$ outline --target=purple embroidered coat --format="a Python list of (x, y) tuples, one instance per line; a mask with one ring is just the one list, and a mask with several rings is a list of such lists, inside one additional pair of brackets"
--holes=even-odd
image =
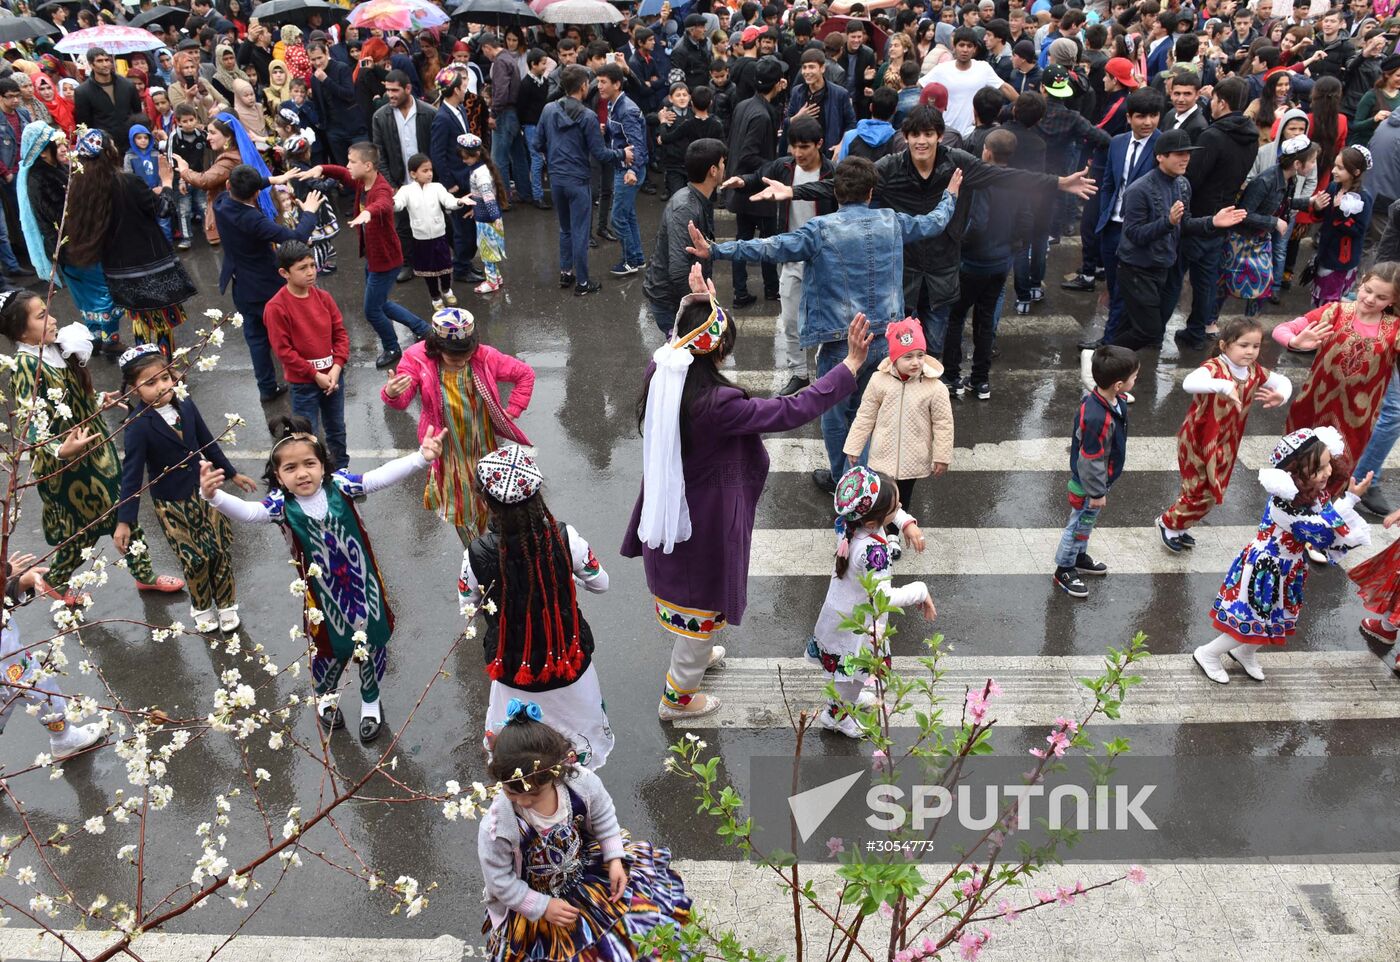
[(844, 364), (840, 364), (794, 396), (768, 399), (744, 397), (737, 389), (721, 388), (712, 392), (702, 411), (695, 412), (695, 427), (685, 459), (686, 498), (692, 525), (691, 539), (676, 544), (670, 555), (645, 546), (637, 536), (642, 500), (639, 495), (621, 550), (623, 557), (643, 557), (648, 588), (654, 596), (676, 605), (721, 612), (729, 624), (740, 625), (746, 606), (750, 550), (756, 507), (768, 476), (769, 459), (762, 443), (762, 434), (788, 431), (810, 421), (855, 391), (856, 379)]

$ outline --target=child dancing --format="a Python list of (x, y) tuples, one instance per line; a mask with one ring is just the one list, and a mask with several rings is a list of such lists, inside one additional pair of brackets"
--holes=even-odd
[[(860, 579), (865, 572), (875, 573), (887, 603), (904, 608), (919, 605), (926, 620), (932, 621), (937, 613), (926, 583), (914, 582), (895, 589), (892, 585), (892, 555), (885, 532), (890, 525), (907, 534), (915, 550), (924, 551), (924, 538), (915, 520), (904, 511), (896, 483), (890, 478), (862, 466), (854, 466), (840, 480), (834, 497), (838, 543), (834, 570), (820, 614), (806, 647), (805, 660), (826, 670), (839, 698), (829, 703), (816, 718), (822, 727), (852, 738), (861, 738), (861, 728), (849, 708), (860, 700), (870, 674), (852, 667), (848, 659), (868, 648), (869, 635), (842, 629), (842, 623), (856, 606), (868, 601)], [(888, 617), (881, 617), (877, 624), (879, 655), (889, 657), (883, 631)]]
[(361, 476), (344, 470), (331, 472), (329, 453), (304, 418), (278, 416), (268, 424), (274, 441), (264, 476), (270, 494), (260, 502), (243, 501), (220, 490), (226, 473), (207, 461), (201, 462), (200, 493), (220, 513), (241, 523), (275, 523), (283, 530), (305, 590), (304, 627), (314, 646), (311, 668), (319, 717), (327, 734), (345, 725), (335, 694), (343, 672), (352, 659), (357, 662), (362, 703), (359, 740), (366, 745), (378, 738), (384, 721), (379, 688), (387, 663), (387, 646), (395, 625), (383, 579), (366, 530), (353, 502), (394, 484), (423, 469), (442, 454), (442, 433), (427, 432), (417, 452), (389, 462)]
[(545, 716), (537, 703), (512, 700), (506, 707), (488, 773), (501, 785), (478, 829), (478, 854), (485, 883), (486, 915), (482, 931), (489, 934), (488, 951), (493, 962), (630, 962), (644, 956), (636, 940), (663, 926), (681, 926), (689, 920), (691, 904), (668, 850), (628, 839), (619, 826), (613, 801), (597, 774), (576, 765), (569, 739), (542, 720)]
[(497, 169), (486, 152), (480, 137), (469, 132), (456, 137), (462, 160), (470, 169), (469, 198), (474, 204), (474, 218), (485, 279), (473, 290), (481, 295), (499, 290), (504, 281), (498, 264), (506, 259), (503, 221), (500, 213), (509, 206), (505, 186)]
[(1304, 548), (1320, 550), (1333, 564), (1350, 549), (1370, 544), (1369, 527), (1353, 507), (1369, 486), (1370, 476), (1359, 482), (1349, 481), (1347, 494), (1330, 505), (1325, 500), (1334, 460), (1345, 452), (1341, 433), (1329, 427), (1299, 429), (1281, 438), (1271, 455), (1272, 467), (1261, 470), (1258, 479), (1270, 497), (1254, 540), (1244, 547), (1227, 574), (1213, 606), (1212, 621), (1220, 633), (1215, 640), (1194, 650), (1193, 658), (1211, 681), (1226, 685), (1230, 679), (1220, 659), (1227, 653), (1257, 682), (1266, 678), (1257, 658), (1256, 647), (1265, 644), (1281, 645), (1295, 632), (1309, 569)]
[(1255, 317), (1231, 317), (1220, 323), (1217, 353), (1185, 378), (1183, 388), (1194, 397), (1177, 435), (1181, 485), (1179, 499), (1155, 520), (1164, 546), (1175, 554), (1196, 544), (1188, 529), (1202, 520), (1214, 506), (1222, 503), (1234, 467), (1252, 402), (1258, 401), (1266, 408), (1275, 408), (1288, 401), (1292, 391), (1291, 382), (1282, 374), (1271, 372), (1257, 364), (1263, 338), (1263, 324)]
[[(1384, 551), (1372, 558), (1353, 567), (1347, 574), (1356, 585), (1358, 595), (1363, 599), (1364, 607), (1374, 615), (1361, 620), (1360, 629), (1363, 634), (1388, 647), (1395, 645), (1400, 628), (1400, 540), (1396, 540)], [(1400, 508), (1385, 517), (1383, 525), (1389, 529), (1400, 522)], [(1400, 654), (1391, 665), (1400, 673)]]
[[(574, 528), (553, 518), (540, 491), (543, 479), (534, 458), (522, 446), (510, 445), (483, 456), (476, 466), (478, 485), (491, 517), (490, 528), (465, 549), (459, 586), (461, 603), (479, 608), (488, 599), (496, 609), (487, 615), (483, 643), (486, 672), (491, 681), (487, 720), (503, 718), (507, 703), (514, 699), (535, 700), (573, 744), (577, 762), (591, 769), (602, 768), (614, 743), (596, 670), (592, 667), (593, 633), (578, 608), (575, 583), (594, 593), (606, 592), (610, 580), (590, 547)], [(494, 735), (487, 729), (487, 747)]]

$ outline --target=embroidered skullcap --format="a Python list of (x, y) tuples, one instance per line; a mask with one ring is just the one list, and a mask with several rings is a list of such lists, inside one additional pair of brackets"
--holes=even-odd
[(848, 470), (838, 481), (834, 497), (834, 504), (837, 514), (843, 517), (852, 519), (864, 517), (873, 507), (880, 491), (881, 483), (878, 474), (866, 467), (858, 465)]
[(119, 358), (119, 366), (124, 372), (130, 364), (147, 355), (161, 351), (159, 345), (153, 343), (137, 344), (123, 352)]
[(456, 138), (457, 145), (462, 149), (476, 151), (482, 149), (483, 143), (480, 137), (472, 133), (463, 133)]
[(498, 449), (482, 457), (477, 465), (477, 477), (482, 487), (494, 500), (505, 504), (518, 504), (535, 495), (543, 484), (543, 478), (533, 456), (523, 446), (511, 444)]
[(315, 143), (314, 129), (307, 128), (289, 137), (283, 144), (285, 151), (292, 154), (298, 153), (308, 148)]
[(1270, 455), (1272, 466), (1281, 468), (1292, 461), (1300, 452), (1311, 446), (1314, 441), (1324, 444), (1333, 456), (1339, 456), (1346, 450), (1341, 435), (1335, 428), (1327, 427), (1298, 429), (1281, 438)]
[(474, 334), (474, 317), (470, 311), (460, 308), (445, 308), (434, 313), (431, 319), (432, 333), (448, 341), (465, 341)]
[(435, 85), (439, 87), (444, 88), (455, 86), (461, 77), (466, 71), (459, 65), (450, 65), (439, 70), (435, 78)]
[(1301, 153), (1307, 150), (1311, 143), (1309, 137), (1305, 135), (1298, 135), (1285, 141), (1280, 145), (1279, 152), (1279, 157), (1284, 158)]
[(1354, 149), (1361, 153), (1365, 160), (1365, 166), (1366, 170), (1370, 170), (1373, 166), (1373, 157), (1372, 153), (1368, 147), (1361, 145), (1355, 145)]
[(719, 348), (722, 338), (730, 322), (726, 311), (708, 294), (691, 294), (683, 298), (676, 316), (676, 325), (679, 325), (682, 316), (688, 306), (695, 303), (708, 302), (711, 309), (709, 314), (701, 325), (690, 331), (683, 333), (679, 332), (677, 327), (673, 325), (671, 347), (685, 350), (695, 355), (706, 355)]
[(299, 127), (301, 126), (301, 116), (294, 108), (283, 106), (278, 111), (279, 118), (288, 124)]
[(89, 128), (78, 137), (75, 146), (75, 151), (80, 157), (95, 158), (102, 154), (107, 139), (104, 131), (98, 128)]

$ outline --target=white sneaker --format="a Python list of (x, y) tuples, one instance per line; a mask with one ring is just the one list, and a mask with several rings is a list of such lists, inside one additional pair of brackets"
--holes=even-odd
[(1310, 561), (1322, 565), (1328, 564), (1328, 557), (1323, 551), (1311, 546), (1307, 546), (1305, 550)]
[(714, 713), (721, 707), (721, 703), (717, 696), (701, 693), (693, 697), (691, 704), (699, 703), (697, 708), (685, 709), (673, 707), (663, 700), (658, 705), (658, 718), (663, 721), (682, 722), (688, 719), (703, 717)]
[(1135, 397), (1130, 393), (1126, 391), (1122, 391), (1119, 396), (1128, 404), (1132, 404), (1135, 403)]
[(456, 295), (450, 288), (446, 290), (442, 291), (442, 299), (447, 306), (456, 306), (458, 302)]
[(857, 704), (863, 708), (870, 708), (875, 706), (880, 703), (873, 681), (864, 687), (858, 697)]
[(444, 300), (440, 298), (436, 299), (430, 299), (431, 305), (434, 311), (441, 311), (444, 307)]
[(225, 633), (231, 633), (237, 630), (241, 624), (241, 619), (238, 610), (237, 604), (218, 610), (218, 622), (220, 630)]
[(1256, 645), (1242, 644), (1226, 653), (1240, 665), (1251, 679), (1261, 682), (1265, 680), (1265, 675), (1257, 659)]
[(196, 610), (191, 606), (190, 611), (192, 619), (197, 630), (205, 632), (213, 631), (217, 627), (218, 611), (214, 608), (203, 610)]
[(100, 722), (77, 726), (66, 723), (63, 731), (58, 733), (50, 732), (50, 753), (56, 761), (68, 758), (98, 743), (104, 736), (104, 727)]
[(1080, 356), (1080, 369), (1081, 385), (1085, 391), (1093, 391), (1096, 385), (1092, 377), (1092, 359), (1094, 352), (1092, 349), (1081, 349)]
[(727, 650), (724, 645), (713, 645), (707, 663), (706, 670), (716, 669), (724, 666)]
[(1218, 656), (1213, 656), (1205, 653), (1205, 645), (1193, 651), (1193, 658), (1209, 679), (1219, 684), (1229, 684), (1229, 677)]
[(817, 723), (824, 729), (838, 733), (857, 740), (863, 737), (861, 727), (849, 713), (844, 712), (839, 720), (835, 718), (829, 705), (817, 716)]

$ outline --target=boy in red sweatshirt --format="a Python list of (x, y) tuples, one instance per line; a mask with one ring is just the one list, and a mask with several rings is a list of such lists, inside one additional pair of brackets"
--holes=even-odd
[(278, 271), (287, 283), (266, 304), (263, 315), (273, 352), (281, 363), (290, 389), (292, 414), (306, 418), (318, 434), (324, 422), (324, 436), (336, 471), (348, 466), (342, 373), (348, 360), (349, 342), (340, 310), (331, 296), (316, 286), (317, 271), (312, 248), (299, 241), (288, 241), (277, 247)]

